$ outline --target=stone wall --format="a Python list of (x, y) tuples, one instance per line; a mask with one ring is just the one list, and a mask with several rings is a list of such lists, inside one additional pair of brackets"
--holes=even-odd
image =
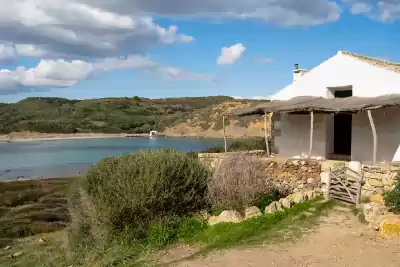
[[(365, 201), (373, 195), (381, 195), (394, 189), (400, 172), (400, 164), (378, 164), (373, 166), (369, 165), (363, 165), (358, 162), (352, 162), (325, 160), (324, 161), (310, 160), (288, 159), (276, 157), (270, 158), (265, 157), (264, 151), (253, 151), (248, 154), (258, 156), (265, 162), (266, 178), (271, 179), (279, 186), (288, 189), (290, 193), (294, 193), (298, 191), (312, 190), (320, 187), (325, 194), (329, 180), (329, 172), (338, 168), (347, 168), (360, 173), (363, 171), (364, 179), (364, 184), (361, 193), (362, 200)], [(216, 168), (221, 160), (225, 157), (225, 153), (205, 153), (198, 156), (200, 160), (212, 168)], [(348, 175), (354, 175), (352, 171), (348, 171)]]
[[(313, 160), (283, 159), (285, 158), (271, 158), (265, 157), (264, 151), (255, 151), (248, 154), (258, 156), (265, 163), (265, 175), (266, 179), (272, 179), (276, 186), (286, 190), (290, 193), (294, 193), (300, 191), (313, 190), (321, 187), (320, 179), (321, 165), (319, 161)], [(226, 155), (222, 153), (205, 153), (203, 154), (199, 154), (199, 159), (212, 168), (216, 168), (221, 161)]]
[(364, 198), (368, 198), (373, 195), (383, 195), (383, 194), (391, 191), (395, 188), (400, 170), (400, 164), (380, 164), (372, 166), (368, 165), (363, 165), (364, 178), (365, 182), (362, 189), (362, 195)]

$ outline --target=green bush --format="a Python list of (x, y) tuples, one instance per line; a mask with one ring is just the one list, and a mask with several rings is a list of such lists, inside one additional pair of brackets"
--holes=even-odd
[[(168, 234), (160, 239), (150, 238), (162, 224), (170, 218), (183, 216), (199, 210), (206, 206), (206, 192), (208, 179), (210, 175), (209, 170), (191, 155), (168, 149), (144, 152), (133, 155), (106, 158), (89, 170), (86, 176), (81, 178), (70, 199), (73, 222), (71, 237), (72, 243), (79, 244), (86, 238), (97, 243), (106, 244), (112, 239), (122, 235), (126, 235), (134, 239), (150, 239), (152, 243), (161, 244), (172, 238)], [(147, 235), (150, 228), (150, 237)]]
[[(255, 138), (244, 139), (240, 139), (232, 141), (228, 146), (227, 149), (228, 152), (251, 151), (254, 150), (266, 150), (266, 148), (265, 139), (261, 137), (253, 137)], [(211, 147), (201, 152), (205, 153), (223, 153), (224, 151), (224, 147), (220, 146), (216, 146), (218, 147)], [(269, 146), (272, 151), (273, 148), (273, 144), (272, 140), (269, 140)]]
[(398, 180), (398, 181), (395, 188), (390, 192), (386, 194), (384, 198), (386, 206), (387, 206), (391, 209), (396, 212), (400, 212), (400, 175), (397, 176)]

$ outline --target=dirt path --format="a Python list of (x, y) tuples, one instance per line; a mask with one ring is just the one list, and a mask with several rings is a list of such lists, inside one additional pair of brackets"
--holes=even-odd
[(390, 241), (382, 240), (376, 232), (372, 230), (368, 230), (366, 226), (361, 224), (355, 216), (348, 211), (336, 209), (327, 216), (320, 218), (321, 222), (315, 229), (311, 230), (295, 243), (291, 242), (286, 242), (279, 245), (267, 245), (244, 249), (235, 249), (224, 251), (218, 251), (208, 255), (204, 258), (197, 258), (193, 260), (183, 261), (171, 266), (189, 267), (204, 266), (225, 266), (230, 267), (255, 266), (292, 267), (362, 267), (369, 266), (400, 267), (400, 244), (396, 244)]

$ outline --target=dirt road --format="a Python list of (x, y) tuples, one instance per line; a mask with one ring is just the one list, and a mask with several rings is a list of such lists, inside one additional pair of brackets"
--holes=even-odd
[(327, 216), (320, 218), (320, 224), (315, 228), (307, 232), (301, 239), (294, 242), (284, 242), (277, 245), (264, 245), (252, 248), (242, 249), (233, 249), (225, 251), (218, 251), (208, 255), (204, 258), (197, 258), (193, 260), (176, 262), (170, 266), (191, 267), (203, 266), (221, 267), (225, 266), (234, 267), (241, 267), (245, 266), (260, 267), (331, 267), (363, 267), (367, 266), (400, 267), (400, 244), (389, 241), (383, 240), (379, 237), (378, 233), (373, 230), (368, 230), (367, 226), (361, 224), (355, 216), (349, 211), (335, 209)]

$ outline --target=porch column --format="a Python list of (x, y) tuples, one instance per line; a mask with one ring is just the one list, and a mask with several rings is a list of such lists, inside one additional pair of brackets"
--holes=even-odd
[(265, 112), (264, 117), (264, 131), (266, 146), (267, 157), (270, 157), (270, 152), (268, 139), (267, 128), (267, 112)]
[(367, 112), (368, 116), (372, 131), (373, 137), (373, 148), (372, 163), (373, 165), (376, 164), (377, 148), (377, 134), (375, 124), (372, 115), (371, 110), (367, 110)]
[(223, 129), (224, 145), (224, 152), (227, 153), (227, 142), (226, 135), (225, 120), (225, 116), (223, 116)]
[(308, 159), (312, 158), (311, 157), (312, 150), (313, 146), (313, 142), (314, 126), (314, 113), (315, 112), (311, 111), (310, 116), (311, 116), (310, 121), (310, 137), (309, 144)]

